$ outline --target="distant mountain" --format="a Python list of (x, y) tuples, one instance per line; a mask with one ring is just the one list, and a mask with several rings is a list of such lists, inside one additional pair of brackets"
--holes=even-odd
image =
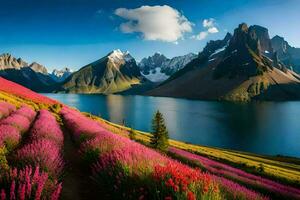
[(66, 80), (72, 73), (72, 71), (68, 68), (64, 68), (60, 70), (54, 69), (50, 75), (52, 78), (53, 79), (57, 82), (62, 82)]
[(43, 75), (48, 75), (48, 72), (46, 67), (38, 63), (34, 62), (28, 66), (30, 68), (34, 71), (38, 73), (45, 74)]
[(0, 56), (0, 76), (11, 81), (18, 83), (32, 90), (39, 92), (51, 92), (54, 88), (54, 86), (56, 83), (52, 78), (48, 76), (48, 74), (47, 69), (43, 66), (35, 62), (31, 64), (29, 64), (21, 59), (22, 58), (16, 58), (9, 54), (3, 54), (1, 55)]
[(23, 67), (28, 66), (28, 64), (20, 58), (18, 58), (18, 59), (7, 53), (3, 53), (5, 54), (0, 55), (0, 70), (13, 69), (21, 69)]
[(169, 78), (169, 76), (173, 74), (184, 67), (184, 66), (192, 60), (197, 57), (197, 55), (192, 53), (182, 56), (178, 56), (171, 59), (167, 58), (163, 54), (159, 53), (156, 53), (152, 56), (150, 56), (146, 58), (143, 58), (139, 64), (139, 68), (141, 69), (142, 75), (151, 81), (156, 82), (160, 82), (165, 80)]
[(266, 28), (256, 25), (248, 27), (244, 22), (236, 28), (233, 35), (227, 34), (223, 40), (214, 41), (210, 41), (199, 55), (182, 69), (173, 75), (166, 81), (156, 88), (146, 93), (147, 95), (181, 97), (187, 98), (216, 100), (223, 99), (233, 101), (248, 101), (252, 99), (277, 100), (296, 99), (300, 99), (300, 76), (286, 67), (278, 58), (278, 54), (274, 52), (268, 32)]
[(300, 48), (297, 48), (290, 46), (288, 42), (284, 40), (284, 38), (277, 35), (271, 39), (273, 49), (277, 52), (278, 57), (286, 66), (290, 67), (297, 72), (300, 73)]
[(131, 88), (135, 85), (140, 84), (143, 80), (139, 69), (134, 58), (127, 52), (122, 52), (119, 50), (114, 50), (106, 56), (98, 60), (83, 67), (79, 71), (75, 72), (68, 78), (63, 82), (61, 88), (58, 92), (77, 93), (98, 93), (107, 94), (119, 92), (127, 90)]

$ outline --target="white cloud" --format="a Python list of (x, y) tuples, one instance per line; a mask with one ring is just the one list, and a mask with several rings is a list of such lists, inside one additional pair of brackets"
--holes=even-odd
[(202, 26), (206, 28), (213, 27), (215, 23), (215, 19), (211, 18), (209, 19), (204, 19), (202, 24), (204, 25)]
[(138, 8), (134, 9), (119, 8), (115, 10), (115, 14), (129, 21), (121, 24), (120, 27), (121, 31), (125, 33), (132, 33), (137, 32), (142, 33), (143, 38), (146, 40), (158, 40), (168, 42), (175, 42), (179, 39), (183, 38), (184, 33), (192, 31), (193, 24), (183, 15), (175, 9), (166, 5), (162, 6), (142, 6)]
[(201, 32), (198, 34), (191, 37), (192, 38), (197, 40), (201, 40), (205, 39), (208, 35), (208, 32), (204, 31), (202, 32)]
[(209, 34), (210, 33), (218, 33), (219, 31), (216, 27), (212, 27), (207, 30)]
[(207, 30), (205, 31), (201, 31), (199, 34), (192, 36), (193, 39), (202, 40), (206, 38), (209, 34), (214, 34), (219, 32), (218, 28), (216, 27), (216, 23), (215, 19), (211, 18), (209, 19), (204, 19), (202, 23), (202, 26)]

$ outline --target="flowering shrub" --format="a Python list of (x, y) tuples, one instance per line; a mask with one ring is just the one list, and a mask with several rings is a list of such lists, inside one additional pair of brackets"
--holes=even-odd
[(30, 125), (34, 118), (36, 114), (36, 112), (26, 106), (22, 106), (21, 108), (11, 114), (11, 115), (4, 119), (0, 120), (0, 125), (10, 125), (15, 127), (22, 133), (27, 132), (30, 127)]
[(86, 117), (85, 117), (78, 112), (74, 110), (64, 107), (61, 111), (61, 113), (64, 119), (66, 127), (71, 130), (72, 130), (72, 134), (75, 141), (80, 142), (93, 138), (96, 136), (98, 132), (105, 131), (105, 129), (100, 126), (96, 121), (91, 120)]
[(212, 196), (215, 199), (220, 199), (219, 191), (218, 186), (213, 180), (210, 175), (205, 173), (201, 173), (200, 170), (194, 169), (173, 161), (173, 162), (169, 161), (166, 165), (162, 165), (158, 164), (154, 167), (153, 178), (161, 184), (157, 188), (157, 190), (160, 191), (161, 196), (168, 196), (174, 199), (187, 199), (191, 200), (198, 199), (210, 199)]
[(9, 81), (1, 77), (0, 78), (0, 91), (2, 91), (7, 93), (12, 94), (25, 99), (28, 99), (36, 103), (53, 104), (57, 103), (57, 101), (55, 101), (49, 98), (34, 92), (18, 84), (11, 81)]
[(57, 144), (49, 140), (43, 139), (39, 140), (36, 140), (29, 144), (27, 144), (17, 151), (14, 157), (15, 163), (20, 166), (23, 167), (27, 165), (34, 166), (39, 166), (42, 170), (47, 172), (51, 175), (58, 176), (61, 174), (63, 167), (63, 159), (61, 154), (60, 149), (57, 145)]
[(0, 147), (4, 147), (5, 146), (8, 151), (10, 151), (16, 147), (19, 143), (21, 138), (20, 133), (15, 127), (8, 125), (0, 125)]
[(63, 133), (60, 128), (60, 126), (57, 122), (56, 119), (49, 111), (45, 110), (41, 110), (38, 117), (30, 131), (30, 139), (33, 141), (42, 139), (46, 139), (50, 140), (54, 142), (60, 146), (62, 146), (64, 138)]
[(24, 105), (13, 114), (21, 115), (27, 118), (28, 118), (29, 121), (31, 121), (35, 118), (36, 114), (36, 112), (32, 109), (29, 107), (25, 105)]
[(230, 166), (210, 159), (199, 155), (195, 154), (179, 149), (170, 147), (170, 151), (178, 155), (182, 156), (191, 160), (199, 161), (208, 171), (217, 175), (230, 178), (246, 184), (247, 185), (251, 185), (257, 187), (259, 187), (272, 192), (277, 193), (284, 196), (288, 196), (296, 198), (300, 198), (300, 190), (287, 185), (284, 185), (268, 179), (255, 175), (251, 174), (239, 169)]
[(13, 105), (6, 102), (0, 102), (0, 119), (8, 116), (8, 115), (16, 110), (16, 107)]
[(8, 117), (0, 121), (0, 125), (8, 125), (16, 127), (19, 131), (23, 133), (27, 131), (30, 127), (31, 122), (25, 117), (21, 115), (15, 114), (13, 113)]
[(244, 187), (240, 186), (240, 185), (222, 177), (220, 177), (214, 176), (214, 179), (217, 180), (220, 184), (220, 189), (221, 193), (225, 194), (227, 198), (226, 199), (238, 200), (242, 199), (253, 200), (259, 200), (257, 199), (267, 200), (270, 198), (266, 197), (262, 197), (260, 196), (255, 192)]
[(62, 187), (62, 185), (55, 180), (50, 180), (47, 173), (43, 172), (40, 172), (39, 167), (36, 167), (34, 171), (30, 166), (26, 166), (23, 170), (12, 169), (7, 172), (0, 172), (0, 199), (3, 200), (9, 199), (14, 200), (19, 199), (17, 200), (33, 199), (37, 200), (44, 199), (54, 200), (58, 200)]

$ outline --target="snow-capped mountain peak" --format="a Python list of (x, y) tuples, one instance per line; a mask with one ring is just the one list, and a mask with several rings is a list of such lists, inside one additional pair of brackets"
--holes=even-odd
[(66, 68), (60, 69), (62, 70), (54, 69), (50, 75), (55, 81), (60, 82), (64, 81), (67, 78), (71, 75), (73, 71), (69, 68), (65, 67)]
[(141, 70), (143, 75), (150, 80), (154, 82), (158, 82), (166, 80), (168, 77), (184, 67), (184, 66), (192, 60), (197, 57), (197, 55), (192, 53), (187, 54), (182, 56), (178, 56), (171, 59), (168, 58), (162, 54), (158, 52), (157, 51), (154, 55), (144, 58), (143, 58), (139, 64), (139, 66)]
[(121, 62), (123, 61), (128, 62), (132, 60), (134, 60), (134, 58), (130, 55), (129, 51), (122, 52), (120, 49), (115, 49), (117, 50), (113, 50), (108, 56), (108, 59), (112, 61), (113, 62)]

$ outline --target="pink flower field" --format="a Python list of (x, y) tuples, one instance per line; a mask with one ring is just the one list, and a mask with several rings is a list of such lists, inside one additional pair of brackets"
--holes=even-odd
[(300, 189), (289, 186), (284, 185), (268, 179), (255, 175), (246, 172), (241, 170), (219, 162), (214, 161), (205, 157), (191, 153), (186, 151), (170, 147), (170, 151), (176, 154), (192, 160), (200, 162), (208, 171), (214, 174), (224, 177), (228, 177), (234, 180), (245, 183), (246, 185), (250, 185), (262, 188), (271, 192), (277, 193), (283, 196), (289, 196), (293, 198), (300, 198)]
[(299, 189), (281, 184), (259, 176), (251, 174), (225, 164), (185, 151), (171, 147), (169, 151), (193, 161), (200, 162), (206, 171), (186, 165), (164, 154), (142, 144), (131, 140), (124, 136), (118, 135), (107, 130), (107, 126), (85, 116), (80, 112), (64, 106), (59, 114), (61, 122), (50, 111), (43, 109), (36, 112), (26, 105), (17, 108), (8, 103), (0, 102), (0, 110), (2, 118), (0, 122), (0, 200), (50, 199), (48, 200), (64, 199), (62, 193), (68, 190), (68, 183), (64, 188), (64, 175), (72, 166), (66, 167), (67, 160), (64, 154), (65, 146), (65, 135), (69, 134), (76, 151), (72, 154), (83, 166), (82, 171), (90, 183), (113, 199), (155, 199), (159, 200), (184, 199), (190, 200), (201, 199), (208, 199), (265, 200), (270, 199), (266, 193), (262, 194), (255, 189), (259, 188), (272, 193), (279, 194), (283, 197), (299, 198)]
[[(111, 191), (111, 194), (121, 195), (125, 199), (221, 199), (234, 197), (236, 199), (269, 199), (253, 191), (247, 189), (237, 184), (228, 184), (232, 182), (221, 181), (214, 176), (189, 167), (167, 157), (149, 148), (123, 137), (114, 134), (103, 129), (100, 125), (78, 113), (77, 111), (71, 110), (65, 107), (61, 112), (64, 122), (76, 140), (80, 142), (81, 146), (79, 152), (83, 160), (91, 165), (93, 173), (92, 178), (101, 187), (107, 186), (107, 190)], [(89, 128), (90, 123), (93, 128)], [(81, 141), (80, 138), (86, 138)]]

